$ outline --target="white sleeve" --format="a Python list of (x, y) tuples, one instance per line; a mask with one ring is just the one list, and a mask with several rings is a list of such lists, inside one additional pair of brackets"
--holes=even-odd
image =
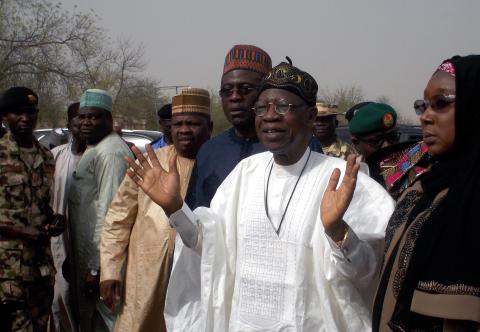
[(331, 251), (330, 261), (340, 273), (360, 286), (367, 286), (374, 276), (377, 269), (378, 260), (374, 250), (369, 243), (358, 238), (352, 228), (348, 227), (346, 238), (342, 244), (341, 247), (326, 234), (325, 235), (330, 245)]
[(186, 247), (193, 249), (196, 251), (201, 252), (202, 242), (202, 233), (198, 219), (185, 202), (183, 202), (182, 208), (170, 215), (169, 222), (171, 226), (176, 229)]

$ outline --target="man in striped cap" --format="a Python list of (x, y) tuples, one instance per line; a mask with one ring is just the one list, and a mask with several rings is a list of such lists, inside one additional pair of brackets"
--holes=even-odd
[(252, 45), (236, 45), (226, 54), (221, 82), (220, 95), (225, 116), (233, 127), (221, 133), (204, 145), (198, 154), (189, 186), (186, 200), (191, 207), (208, 206), (218, 187), (226, 177), (241, 160), (254, 154), (265, 151), (263, 147), (257, 138), (254, 125), (255, 115), (252, 108), (258, 96), (258, 85), (262, 79), (272, 67), (270, 56), (264, 50)]
[[(113, 309), (120, 300), (122, 284), (124, 289), (123, 306), (118, 317), (115, 331), (166, 331), (163, 312), (170, 271), (172, 265), (176, 231), (169, 226), (168, 219), (161, 207), (153, 202), (130, 178), (126, 177), (113, 200), (104, 225), (100, 249), (101, 257), (101, 295), (106, 305)], [(173, 144), (153, 151), (149, 145), (146, 151), (157, 156), (163, 168), (169, 169), (169, 159), (176, 158), (176, 167), (179, 173), (181, 195), (185, 195), (196, 155), (201, 145), (209, 139), (212, 128), (210, 117), (210, 100), (208, 90), (189, 88), (183, 90), (180, 94), (173, 97), (171, 129)], [(125, 275), (121, 272), (126, 261)], [(176, 245), (182, 245), (181, 241)]]

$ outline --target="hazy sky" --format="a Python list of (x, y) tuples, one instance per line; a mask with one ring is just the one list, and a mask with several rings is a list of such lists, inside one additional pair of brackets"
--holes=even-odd
[(64, 8), (71, 9), (76, 4), (80, 10), (93, 9), (101, 19), (99, 23), (114, 38), (130, 38), (145, 45), (145, 58), (148, 63), (148, 74), (165, 85), (187, 85), (218, 90), (224, 58), (228, 50), (235, 44), (244, 43), (258, 45), (270, 54), (274, 65), (284, 60), (285, 55), (290, 56), (296, 66), (312, 74), (321, 88), (334, 89), (338, 87), (355, 84), (361, 86), (367, 98), (374, 99), (380, 96), (387, 96), (398, 111), (413, 118), (412, 100), (423, 96), (423, 90), (432, 72), (442, 60), (456, 54), (463, 55), (480, 52), (480, 0), (402, 0), (398, 1), (376, 0), (327, 1), (323, 0), (246, 0), (242, 1), (212, 0), (63, 0)]

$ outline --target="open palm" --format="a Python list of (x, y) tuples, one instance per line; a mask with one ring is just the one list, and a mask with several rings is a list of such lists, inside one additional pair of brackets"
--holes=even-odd
[(172, 156), (169, 161), (169, 171), (166, 171), (161, 165), (155, 153), (150, 145), (146, 145), (147, 158), (135, 147), (131, 148), (137, 158), (138, 163), (128, 157), (125, 158), (130, 168), (127, 173), (130, 177), (145, 193), (153, 201), (162, 207), (168, 216), (181, 208), (183, 201), (180, 194), (180, 185), (179, 174), (176, 165), (176, 156)]
[(337, 188), (337, 187), (341, 173), (338, 168), (333, 171), (322, 199), (320, 210), (321, 219), (327, 234), (342, 224), (342, 219), (351, 201), (355, 189), (359, 166), (356, 162), (356, 155), (350, 155), (347, 159), (347, 163), (345, 173), (341, 185)]

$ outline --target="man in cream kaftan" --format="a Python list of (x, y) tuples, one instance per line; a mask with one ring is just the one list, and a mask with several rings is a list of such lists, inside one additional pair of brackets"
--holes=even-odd
[[(151, 201), (130, 178), (126, 177), (120, 187), (107, 214), (103, 228), (100, 250), (101, 260), (101, 280), (124, 280), (124, 299), (122, 308), (116, 322), (115, 331), (121, 331), (130, 332), (143, 330), (148, 332), (147, 326), (156, 327), (150, 331), (164, 331), (165, 323), (162, 315), (168, 281), (172, 264), (176, 232), (169, 224), (166, 216), (161, 207)], [(185, 195), (194, 160), (177, 156), (177, 165), (181, 181), (182, 198)], [(168, 161), (171, 156), (176, 153), (174, 146), (171, 145), (155, 151), (163, 166), (168, 168)], [(122, 268), (127, 263), (124, 279)]]
[[(184, 247), (177, 253), (167, 294), (165, 313), (168, 331), (370, 331), (370, 303), (374, 290), (370, 287), (375, 280), (380, 255), (367, 241), (383, 238), (386, 225), (394, 207), (393, 202), (386, 191), (374, 181), (359, 173), (355, 193), (344, 219), (350, 228), (341, 250), (324, 232), (319, 214), (319, 203), (334, 167), (345, 169), (345, 161), (312, 152), (303, 176), (300, 180), (278, 236), (266, 215), (264, 204), (265, 184), (273, 154), (266, 152), (243, 160), (219, 187), (210, 208), (197, 208), (193, 214), (186, 205), (169, 218), (186, 245), (194, 249)], [(296, 164), (285, 167), (273, 164), (270, 183), (278, 182), (278, 191), (272, 188), (268, 206), (283, 211), (295, 183), (294, 178), (298, 176), (310, 153), (308, 148), (303, 157)], [(186, 269), (186, 261), (201, 259), (201, 275), (190, 275)], [(199, 289), (189, 289), (186, 275), (191, 278), (192, 284), (199, 284), (194, 278), (201, 278), (201, 299)], [(277, 225), (282, 216), (271, 214), (273, 224)]]
[[(123, 306), (119, 314), (114, 331), (122, 332), (153, 331), (158, 332), (165, 331), (165, 323), (163, 313), (167, 287), (172, 266), (176, 232), (168, 223), (168, 218), (161, 207), (153, 202), (130, 178), (126, 177), (113, 201), (106, 218), (103, 228), (100, 250), (101, 260), (101, 295), (108, 307), (113, 307), (112, 288), (119, 294), (118, 288), (123, 283), (124, 293)], [(167, 169), (171, 158), (176, 155), (176, 164), (179, 174), (181, 197), (185, 197), (195, 158), (199, 149), (210, 136), (212, 124), (210, 120), (209, 106), (210, 102), (208, 90), (189, 88), (183, 90), (180, 94), (173, 97), (172, 104), (171, 129), (173, 144), (155, 151), (162, 166)], [(126, 272), (122, 270), (126, 263)]]

